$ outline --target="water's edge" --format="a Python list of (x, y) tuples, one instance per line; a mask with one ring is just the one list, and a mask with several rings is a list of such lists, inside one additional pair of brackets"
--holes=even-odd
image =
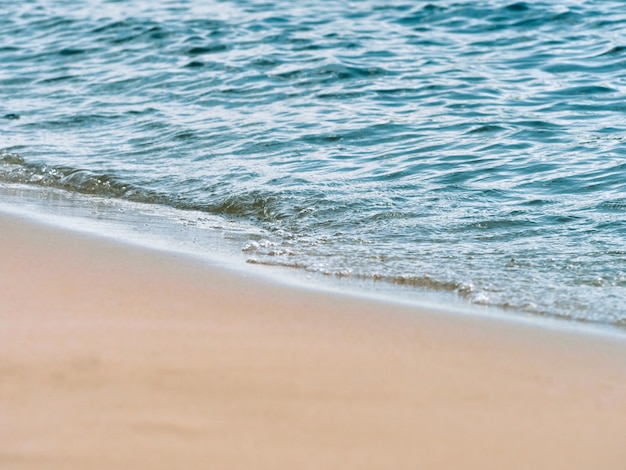
[(0, 209), (3, 213), (29, 219), (36, 222), (111, 240), (128, 245), (180, 254), (209, 265), (268, 278), (283, 284), (373, 299), (379, 301), (403, 304), (444, 314), (451, 313), (534, 324), (543, 327), (591, 333), (615, 335), (626, 338), (626, 328), (616, 325), (534, 315), (519, 311), (484, 305), (475, 305), (452, 292), (430, 288), (351, 278), (347, 276), (330, 276), (289, 267), (251, 263), (245, 248), (251, 237), (263, 237), (252, 224), (247, 230), (220, 217), (212, 217), (197, 211), (156, 208), (152, 205), (79, 194), (53, 188), (32, 187), (28, 185), (0, 183)]

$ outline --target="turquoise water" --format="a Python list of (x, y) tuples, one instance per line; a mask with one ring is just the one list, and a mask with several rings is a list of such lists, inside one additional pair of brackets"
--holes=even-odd
[(417, 299), (424, 290), (448, 292), (469, 303), (492, 305), (518, 312), (618, 325), (626, 323), (626, 11), (622, 2), (598, 0), (548, 2), (472, 1), (244, 1), (104, 1), (29, 0), (0, 3), (0, 182), (52, 187), (72, 192), (147, 203), (167, 216), (171, 208), (196, 211), (251, 228), (240, 249), (250, 263), (296, 267), (300, 270), (414, 290)]

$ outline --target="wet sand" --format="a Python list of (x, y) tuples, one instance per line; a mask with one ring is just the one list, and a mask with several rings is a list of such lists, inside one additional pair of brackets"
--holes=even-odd
[(7, 214), (0, 216), (0, 469), (214, 468), (219, 469), (357, 469), (478, 468), (623, 469), (626, 462), (626, 341), (617, 335), (432, 310), (291, 286), (250, 273), (210, 265), (182, 255), (138, 247), (46, 225)]

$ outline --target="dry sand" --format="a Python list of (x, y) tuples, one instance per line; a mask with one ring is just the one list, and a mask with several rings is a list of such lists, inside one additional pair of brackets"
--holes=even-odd
[(5, 469), (432, 469), (626, 469), (626, 343), (621, 337), (474, 316), (446, 313), (289, 286), (249, 274), (208, 266), (185, 256), (125, 245), (3, 214), (0, 221), (0, 468)]

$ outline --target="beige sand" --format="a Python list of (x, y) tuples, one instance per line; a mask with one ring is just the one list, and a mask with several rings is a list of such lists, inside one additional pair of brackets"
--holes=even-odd
[(626, 343), (620, 338), (454, 314), (440, 314), (402, 306), (284, 286), (249, 275), (209, 267), (177, 255), (121, 245), (82, 234), (47, 227), (4, 214), (0, 220), (0, 468), (5, 469), (428, 469), (626, 469)]

